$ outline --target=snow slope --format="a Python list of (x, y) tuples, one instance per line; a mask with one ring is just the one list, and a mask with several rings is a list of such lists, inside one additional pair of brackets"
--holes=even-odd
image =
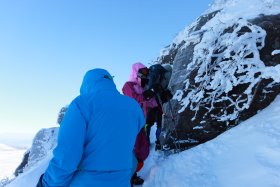
[(160, 155), (153, 153), (148, 159), (149, 166), (145, 166), (150, 170), (147, 178), (144, 187), (231, 187), (273, 187), (280, 186), (280, 95), (272, 104), (258, 114), (242, 123), (238, 126), (224, 133), (213, 140), (178, 154), (170, 156), (164, 159), (160, 159)]
[[(32, 168), (31, 168), (26, 172), (20, 175), (9, 183), (10, 184), (4, 186), (8, 187), (35, 187), (40, 177), (44, 172), (47, 168), (50, 158), (51, 160), (52, 155), (50, 152), (45, 158), (36, 164), (34, 164)], [(0, 185), (1, 187), (1, 183)]]

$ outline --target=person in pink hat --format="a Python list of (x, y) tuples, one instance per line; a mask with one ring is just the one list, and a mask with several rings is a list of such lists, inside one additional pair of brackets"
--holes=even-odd
[[(146, 66), (139, 62), (132, 64), (132, 68), (131, 73), (129, 79), (124, 85), (122, 89), (124, 95), (128, 96), (135, 99), (138, 102), (142, 109), (146, 118), (148, 115), (148, 111), (153, 108), (156, 108), (158, 105), (154, 97), (148, 100), (147, 101), (143, 95), (145, 85), (149, 82), (147, 78), (149, 70)], [(138, 162), (138, 166), (136, 171), (138, 171), (143, 167), (144, 163), (144, 161), (147, 157), (149, 153), (149, 144), (150, 146), (149, 138), (147, 137), (145, 129), (142, 129), (138, 135), (134, 148), (136, 157)], [(135, 185), (143, 184), (144, 180), (138, 176), (136, 172), (135, 172), (131, 180), (131, 183)]]

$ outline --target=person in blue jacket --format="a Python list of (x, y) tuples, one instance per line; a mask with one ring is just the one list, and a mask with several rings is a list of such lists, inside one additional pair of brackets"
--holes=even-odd
[(41, 177), (37, 186), (56, 187), (62, 187), (66, 186), (77, 187), (130, 187), (130, 179), (136, 167), (136, 162), (133, 150), (137, 135), (145, 123), (144, 115), (141, 108), (135, 100), (126, 96), (120, 94), (117, 90), (111, 75), (105, 69), (94, 69), (87, 72), (84, 78), (80, 91), (80, 95), (72, 101), (63, 119), (59, 130), (57, 146), (53, 152), (53, 156), (46, 171)]

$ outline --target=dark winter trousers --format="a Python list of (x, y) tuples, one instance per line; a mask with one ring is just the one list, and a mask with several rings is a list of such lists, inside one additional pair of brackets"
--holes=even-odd
[(148, 108), (148, 111), (146, 119), (147, 129), (146, 127), (147, 133), (147, 135), (150, 141), (150, 132), (151, 128), (154, 124), (155, 122), (157, 126), (156, 135), (157, 142), (159, 143), (159, 137), (161, 132), (162, 120), (162, 113), (163, 115), (161, 108), (159, 107), (156, 107), (152, 108)]

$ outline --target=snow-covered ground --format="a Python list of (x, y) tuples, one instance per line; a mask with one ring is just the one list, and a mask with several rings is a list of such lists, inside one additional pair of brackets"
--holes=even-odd
[[(4, 186), (9, 187), (35, 187), (42, 173), (46, 170), (50, 159), (51, 159), (52, 155), (50, 152), (43, 160), (42, 160), (36, 164), (26, 172), (20, 175), (11, 182), (10, 184)], [(0, 185), (1, 187), (1, 183)]]
[(178, 154), (173, 155), (165, 158), (158, 153), (152, 153), (146, 162), (145, 171), (148, 171), (143, 176), (147, 177), (143, 187), (235, 187), (280, 187), (280, 96), (278, 96), (274, 102), (268, 107), (253, 117), (245, 121), (238, 126), (224, 133), (213, 140)]
[(12, 177), (13, 175), (13, 173), (21, 161), (23, 157), (23, 153), (27, 150), (25, 149), (14, 148), (4, 144), (0, 144), (0, 180), (5, 178), (8, 177)]
[[(145, 166), (139, 174), (145, 179), (144, 187), (276, 187), (280, 186), (280, 95), (271, 105), (253, 117), (245, 121), (239, 125), (219, 136), (211, 141), (180, 153), (166, 157), (163, 153), (153, 151), (145, 162)], [(32, 168), (27, 172), (21, 175), (6, 187), (14, 187), (35, 186), (41, 173), (43, 173), (51, 156), (49, 154), (46, 158)]]
[(7, 133), (1, 132), (0, 135), (0, 187), (2, 182), (9, 178), (13, 178), (14, 176), (13, 174), (15, 170), (21, 162), (23, 158), (24, 152), (30, 147), (35, 133)]

